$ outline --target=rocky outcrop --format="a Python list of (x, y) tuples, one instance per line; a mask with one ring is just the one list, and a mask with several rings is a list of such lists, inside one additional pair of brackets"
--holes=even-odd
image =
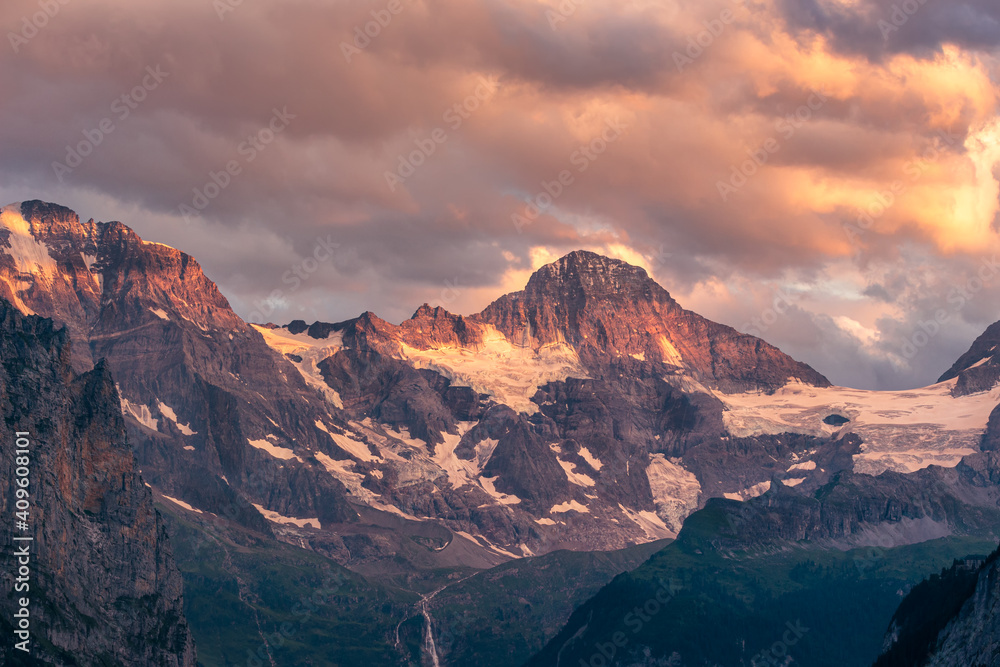
[[(153, 506), (153, 498), (139, 474), (126, 435), (117, 391), (107, 363), (79, 375), (72, 370), (70, 335), (47, 319), (23, 316), (7, 302), (0, 299), (0, 408), (5, 426), (4, 456), (0, 458), (0, 476), (4, 486), (0, 507), (6, 519), (0, 525), (4, 566), (0, 571), (0, 629), (7, 639), (0, 643), (0, 663), (25, 665), (27, 656), (12, 647), (10, 623), (15, 605), (13, 566), (14, 535), (32, 536), (30, 590), (22, 594), (30, 600), (31, 630), (31, 658), (42, 664), (102, 664), (192, 666), (196, 663), (193, 642), (184, 617), (181, 582), (162, 521)], [(13, 530), (15, 506), (15, 432), (29, 432), (30, 507), (27, 530)]]
[(1000, 321), (992, 325), (974, 341), (969, 350), (958, 359), (953, 366), (939, 378), (939, 382), (957, 378), (957, 382), (953, 391), (955, 395), (966, 395), (991, 390), (1000, 380), (1000, 331)]

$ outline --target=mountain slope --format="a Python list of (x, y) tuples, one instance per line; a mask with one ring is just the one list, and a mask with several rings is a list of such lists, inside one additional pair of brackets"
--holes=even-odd
[[(126, 438), (117, 392), (107, 364), (79, 374), (71, 369), (71, 348), (67, 332), (38, 317), (23, 317), (12, 305), (0, 298), (0, 408), (6, 428), (5, 440), (14, 446), (16, 432), (28, 432), (29, 530), (14, 531), (16, 457), (12, 455), (0, 458), (0, 475), (5, 487), (0, 506), (7, 518), (0, 528), (5, 563), (17, 563), (15, 548), (30, 545), (29, 589), (15, 594), (14, 567), (3, 567), (0, 577), (5, 593), (0, 599), (0, 629), (8, 639), (14, 636), (10, 623), (21, 596), (28, 598), (31, 628), (30, 656), (14, 649), (12, 641), (0, 642), (0, 661), (7, 665), (30, 664), (32, 659), (49, 664), (136, 664), (194, 666), (196, 654), (182, 607), (182, 586), (163, 523), (138, 472)], [(14, 542), (15, 535), (32, 537), (31, 542)]]
[(989, 557), (975, 557), (956, 562), (951, 568), (931, 577), (913, 590), (902, 602), (886, 635), (884, 652), (877, 662), (877, 667), (911, 666), (946, 667), (953, 665), (967, 665), (971, 667), (986, 667), (996, 664), (1000, 649), (1000, 559), (1000, 551), (995, 550)]
[[(961, 507), (960, 497), (972, 494), (972, 487), (935, 492), (933, 480), (910, 480), (912, 476), (887, 473), (880, 477), (846, 474), (812, 499), (780, 486), (747, 502), (715, 500), (688, 518), (677, 540), (634, 571), (617, 578), (575, 611), (567, 624), (545, 648), (527, 662), (527, 666), (593, 664), (596, 656), (603, 656), (603, 665), (651, 666), (669, 664), (690, 666), (762, 664), (792, 656), (791, 665), (866, 665), (876, 658), (882, 643), (882, 628), (887, 626), (901, 594), (928, 572), (991, 543), (1000, 531), (1000, 511)], [(956, 524), (963, 524), (966, 537), (946, 536)], [(705, 628), (726, 628), (723, 634), (705, 632)], [(910, 501), (913, 491), (924, 494)]]

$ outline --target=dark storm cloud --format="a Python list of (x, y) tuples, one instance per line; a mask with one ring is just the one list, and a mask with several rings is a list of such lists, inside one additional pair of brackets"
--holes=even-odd
[(938, 0), (859, 0), (855, 2), (841, 2), (837, 0), (781, 0), (782, 12), (790, 28), (796, 31), (811, 31), (829, 37), (836, 49), (843, 53), (860, 54), (873, 60), (881, 60), (893, 54), (906, 53), (926, 58), (947, 44), (956, 45), (964, 49), (992, 51), (1000, 47), (1000, 6), (991, 0), (964, 0), (953, 2)]

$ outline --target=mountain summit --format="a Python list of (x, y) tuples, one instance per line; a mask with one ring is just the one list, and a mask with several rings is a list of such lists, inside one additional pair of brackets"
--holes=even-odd
[(706, 385), (730, 392), (754, 390), (772, 391), (794, 379), (814, 386), (830, 386), (827, 379), (807, 365), (794, 360), (766, 342), (704, 318), (681, 307), (644, 269), (587, 251), (576, 251), (535, 271), (524, 290), (501, 297), (474, 318), (493, 325), (510, 340), (531, 347), (564, 342), (574, 347), (586, 363), (593, 364), (614, 356), (626, 356), (663, 365)]

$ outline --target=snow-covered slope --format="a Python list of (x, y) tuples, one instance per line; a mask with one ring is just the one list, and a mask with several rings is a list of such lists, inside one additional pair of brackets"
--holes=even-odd
[[(725, 394), (718, 392), (713, 393), (725, 405), (724, 422), (730, 434), (739, 437), (767, 434), (798, 433), (821, 437), (835, 437), (854, 432), (863, 439), (860, 453), (855, 455), (854, 471), (876, 475), (886, 470), (913, 472), (931, 465), (954, 467), (963, 457), (976, 452), (992, 411), (1000, 402), (1000, 386), (977, 394), (955, 396), (954, 391), (956, 380), (951, 380), (916, 390), (876, 392), (837, 387), (815, 387), (793, 382), (771, 395), (760, 393)], [(841, 424), (836, 415), (850, 420)]]

